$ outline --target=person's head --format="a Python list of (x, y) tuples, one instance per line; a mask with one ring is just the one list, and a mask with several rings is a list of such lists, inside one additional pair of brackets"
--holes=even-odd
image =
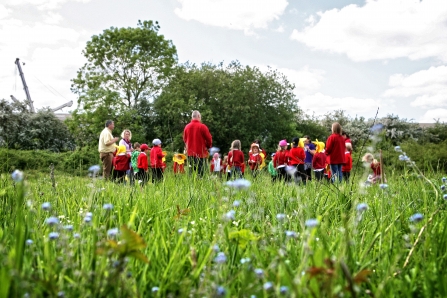
[(342, 127), (341, 126), (338, 122), (334, 122), (332, 125), (332, 133), (341, 135), (342, 131)]
[(199, 111), (195, 110), (192, 112), (192, 118), (193, 120), (197, 120), (201, 121), (201, 115)]
[(213, 159), (217, 160), (218, 158), (219, 160), (219, 152), (218, 154), (217, 152), (213, 154)]
[(345, 143), (346, 149), (346, 151), (351, 152), (352, 152), (352, 144), (350, 143)]
[(285, 140), (281, 140), (279, 143), (279, 146), (281, 150), (283, 150), (287, 149), (288, 144), (286, 139), (283, 139)]
[(294, 148), (298, 147), (299, 142), (299, 138), (298, 137), (294, 137), (292, 140), (292, 147)]
[(240, 140), (234, 140), (231, 145), (231, 150), (241, 150), (241, 144)]
[(275, 157), (276, 153), (272, 153), (271, 155), (272, 161), (274, 157)]
[(373, 154), (369, 153), (367, 153), (363, 156), (362, 161), (365, 162), (372, 163), (374, 160)]
[(251, 150), (253, 154), (258, 154), (260, 150), (259, 148), (259, 144), (255, 143), (254, 142), (251, 146)]
[(140, 151), (141, 150), (140, 147), (141, 146), (140, 143), (136, 142), (133, 144), (134, 150)]
[(126, 140), (130, 141), (132, 136), (131, 131), (127, 129), (125, 129), (121, 134), (121, 138)]
[(105, 124), (105, 128), (106, 127), (111, 130), (115, 129), (114, 128), (114, 121), (110, 120), (106, 120)]
[(340, 135), (342, 135), (344, 139), (350, 139), (350, 138), (347, 132), (346, 131), (342, 131), (342, 134)]
[(146, 144), (142, 144), (140, 147), (140, 148), (142, 152), (147, 152), (145, 151), (149, 150), (149, 146)]
[(160, 139), (154, 139), (152, 142), (153, 145), (156, 146), (161, 146), (162, 143)]
[(311, 143), (312, 142), (310, 137), (307, 135), (306, 135), (302, 138), (304, 138), (304, 144), (307, 145)]
[(228, 157), (226, 154), (223, 158), (223, 162), (226, 163), (228, 161)]

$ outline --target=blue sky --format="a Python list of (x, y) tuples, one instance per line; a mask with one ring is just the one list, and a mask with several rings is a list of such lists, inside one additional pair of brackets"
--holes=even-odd
[(391, 113), (419, 122), (447, 121), (447, 0), (433, 0), (318, 1), (256, 0), (205, 0), (127, 1), (109, 0), (0, 0), (0, 98), (9, 98), (10, 93), (23, 100), (24, 94), (14, 63), (16, 57), (27, 64), (22, 66), (36, 107), (55, 106), (76, 98), (70, 91), (70, 81), (84, 62), (81, 52), (88, 40), (108, 27), (135, 27), (138, 20), (157, 20), (161, 27), (161, 33), (177, 47), (179, 61), (225, 63), (235, 60), (264, 69), (270, 66), (283, 72), (296, 86), (295, 92), (301, 108), (310, 114), (320, 116), (337, 109), (342, 109), (352, 116), (374, 117), (376, 108), (380, 107), (379, 117)]

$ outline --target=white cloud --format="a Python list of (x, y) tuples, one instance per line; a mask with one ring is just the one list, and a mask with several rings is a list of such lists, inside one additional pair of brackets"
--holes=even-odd
[(367, 0), (363, 7), (352, 4), (339, 9), (334, 9), (317, 13), (317, 16), (312, 16), (308, 18), (309, 25), (302, 30), (294, 30), (290, 38), (303, 43), (313, 49), (345, 54), (354, 61), (363, 61), (407, 57), (412, 60), (433, 57), (447, 61), (447, 0), (426, 0), (422, 1), (416, 0)]
[(379, 100), (368, 98), (342, 97), (340, 98), (326, 95), (319, 92), (314, 94), (304, 96), (299, 99), (299, 107), (305, 112), (309, 114), (315, 113), (317, 115), (322, 115), (335, 110), (344, 110), (347, 114), (353, 116), (358, 115), (365, 116), (367, 119), (369, 116), (373, 117), (378, 107), (382, 108), (387, 106)]
[(12, 11), (4, 6), (4, 5), (0, 4), (0, 20), (7, 17), (10, 13)]
[(17, 6), (30, 5), (34, 6), (40, 10), (53, 10), (58, 8), (63, 4), (67, 2), (81, 2), (85, 3), (91, 1), (89, 0), (4, 0), (6, 5), (13, 6)]
[(48, 24), (59, 24), (63, 19), (63, 18), (59, 13), (55, 13), (51, 11), (50, 10), (44, 18), (44, 22)]
[(201, 23), (208, 25), (227, 28), (237, 30), (242, 30), (247, 34), (254, 34), (253, 29), (267, 28), (268, 23), (279, 18), (283, 13), (288, 4), (288, 0), (198, 0), (177, 0), (181, 3), (181, 8), (176, 8), (175, 13), (181, 18), (187, 20), (195, 20)]
[(424, 115), (419, 119), (419, 123), (434, 123), (436, 119), (442, 122), (447, 122), (447, 109), (437, 108), (439, 109), (434, 109), (426, 111)]
[(389, 80), (389, 86), (392, 87), (385, 91), (384, 96), (387, 97), (412, 97), (416, 96), (415, 100), (411, 102), (411, 106), (425, 108), (434, 108), (447, 107), (447, 66), (443, 65), (444, 66), (430, 67), (429, 69), (416, 72), (410, 75), (396, 74), (392, 75)]

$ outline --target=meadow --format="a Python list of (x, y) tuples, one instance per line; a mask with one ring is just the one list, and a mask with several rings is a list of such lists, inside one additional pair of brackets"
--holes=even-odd
[(49, 174), (30, 172), (0, 175), (0, 297), (282, 297), (447, 297), (447, 276), (443, 273), (447, 265), (447, 219), (445, 209), (445, 178), (440, 174), (423, 175), (410, 160), (401, 160), (406, 164), (403, 171), (387, 170), (387, 184), (365, 185), (367, 169), (361, 168), (351, 183), (331, 184), (313, 182), (306, 185), (272, 183), (267, 172), (253, 180), (247, 173), (246, 180), (228, 183), (211, 176), (196, 180), (193, 176), (167, 173), (163, 183), (146, 185), (142, 190), (139, 186), (120, 185), (90, 177), (76, 177), (55, 173), (54, 182)]

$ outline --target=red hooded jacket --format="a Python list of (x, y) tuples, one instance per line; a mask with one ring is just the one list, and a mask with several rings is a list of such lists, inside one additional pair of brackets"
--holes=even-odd
[(337, 134), (334, 134), (330, 135), (326, 143), (326, 147), (325, 154), (329, 156), (330, 156), (330, 160), (331, 164), (335, 165), (338, 164), (344, 164), (345, 162), (345, 151), (346, 147), (344, 138), (341, 135)]

